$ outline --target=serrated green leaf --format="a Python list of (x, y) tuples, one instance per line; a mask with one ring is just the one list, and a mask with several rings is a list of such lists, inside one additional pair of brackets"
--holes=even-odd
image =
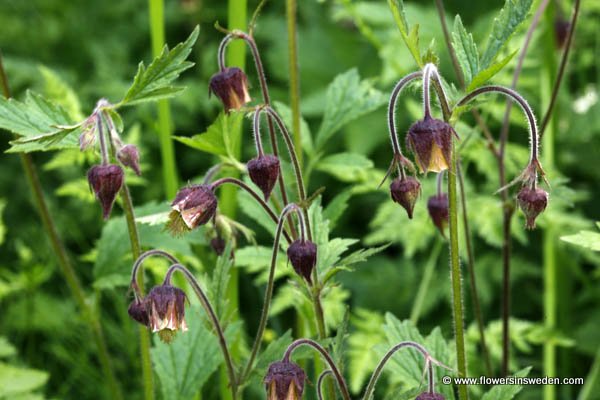
[(118, 106), (128, 106), (144, 102), (157, 100), (171, 97), (184, 88), (171, 86), (172, 82), (179, 77), (180, 74), (194, 65), (193, 63), (186, 60), (192, 49), (197, 39), (199, 32), (199, 27), (197, 26), (186, 40), (176, 46), (171, 50), (165, 45), (161, 54), (155, 58), (147, 68), (142, 61), (138, 66), (138, 70), (134, 79), (133, 83), (123, 98), (118, 104)]
[(321, 149), (326, 142), (342, 127), (351, 121), (376, 109), (387, 102), (384, 94), (373, 87), (371, 83), (365, 80), (361, 81), (357, 69), (354, 68), (337, 76), (327, 89), (325, 109), (323, 119), (318, 133), (316, 137), (316, 146), (317, 150)]
[(424, 67), (423, 60), (420, 54), (418, 32), (419, 26), (416, 25), (410, 28), (406, 19), (404, 8), (403, 0), (388, 0), (388, 3), (397, 26), (401, 34), (402, 38), (414, 59), (419, 67)]
[(228, 309), (228, 303), (227, 289), (231, 274), (231, 269), (233, 265), (233, 261), (231, 257), (232, 245), (231, 239), (226, 244), (223, 254), (217, 258), (217, 262), (212, 273), (210, 285), (210, 297), (215, 312), (219, 320), (222, 321), (227, 320), (229, 310)]
[(381, 329), (385, 319), (380, 314), (370, 311), (364, 309), (358, 308), (351, 317), (351, 322), (355, 329), (350, 335), (348, 339), (348, 370), (350, 377), (350, 388), (353, 393), (358, 393), (369, 376), (379, 361), (379, 357), (373, 350), (374, 347), (384, 341), (385, 337)]
[(166, 344), (155, 338), (155, 344), (151, 351), (154, 367), (161, 384), (161, 391), (164, 399), (185, 400), (192, 399), (222, 362), (222, 357), (217, 338), (203, 323), (204, 313), (199, 307), (194, 307), (186, 312), (186, 318), (189, 328), (187, 332), (178, 332), (172, 343)]
[(389, 247), (389, 244), (386, 244), (378, 247), (366, 248), (362, 248), (351, 253), (340, 260), (337, 264), (343, 266), (348, 266), (367, 261), (369, 257), (382, 251)]
[(211, 154), (223, 156), (232, 156), (236, 143), (231, 143), (232, 133), (240, 128), (243, 118), (242, 113), (233, 113), (229, 114), (221, 113), (215, 121), (207, 128), (206, 132), (189, 137), (178, 136), (173, 138), (188, 146)]
[(257, 357), (253, 370), (254, 376), (262, 380), (266, 373), (268, 366), (275, 361), (281, 359), (287, 347), (291, 344), (292, 340), (291, 331), (289, 330), (282, 335), (268, 345)]
[(481, 86), (488, 81), (501, 70), (507, 63), (511, 61), (513, 57), (517, 54), (518, 50), (515, 50), (510, 54), (501, 60), (502, 61), (495, 62), (487, 68), (478, 72), (476, 76), (474, 76), (471, 82), (467, 88), (467, 92), (471, 91)]
[(373, 168), (373, 162), (364, 155), (355, 153), (339, 153), (322, 158), (316, 166), (316, 169), (327, 173), (344, 182), (352, 182), (363, 181), (368, 175), (368, 170)]
[(589, 249), (593, 251), (600, 251), (600, 233), (595, 232), (591, 231), (580, 231), (579, 233), (572, 235), (562, 236), (560, 239), (566, 242), (585, 248)]
[[(510, 400), (514, 398), (522, 389), (522, 385), (495, 385), (487, 392), (483, 395), (482, 400)], [(529, 373), (532, 367), (527, 367), (515, 373), (514, 376), (519, 377), (526, 377)]]
[(49, 377), (47, 372), (32, 369), (16, 367), (5, 363), (0, 363), (0, 398), (13, 398), (17, 396), (40, 388), (45, 385)]
[(486, 49), (481, 58), (480, 65), (482, 70), (486, 69), (491, 66), (498, 53), (515, 31), (520, 24), (524, 21), (528, 14), (534, 0), (506, 0), (505, 5), (494, 20), (491, 32), (488, 40)]
[(85, 117), (81, 110), (81, 105), (78, 97), (73, 89), (54, 71), (44, 66), (40, 66), (39, 69), (41, 74), (44, 79), (44, 93), (47, 98), (64, 108), (72, 120), (81, 120)]
[(479, 72), (479, 54), (471, 33), (468, 33), (464, 27), (461, 19), (459, 15), (457, 15), (454, 24), (454, 29), (452, 34), (453, 38), (453, 44), (457, 58), (462, 70), (465, 82), (468, 85)]
[(35, 93), (28, 91), (23, 102), (13, 99), (0, 98), (0, 128), (7, 130), (19, 137), (11, 143), (12, 147), (7, 152), (22, 152), (41, 151), (74, 147), (78, 145), (77, 133), (80, 127), (72, 125), (72, 121), (65, 109)]
[(351, 190), (347, 189), (338, 194), (331, 200), (323, 211), (323, 217), (329, 221), (330, 228), (333, 229), (335, 226), (337, 221), (347, 208), (349, 199), (351, 198), (353, 194)]

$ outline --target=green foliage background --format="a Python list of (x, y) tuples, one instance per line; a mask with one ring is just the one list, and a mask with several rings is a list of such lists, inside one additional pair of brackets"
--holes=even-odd
[[(345, 305), (350, 306), (349, 331), (342, 357), (351, 390), (358, 395), (378, 359), (390, 345), (407, 336), (422, 339), (442, 362), (453, 363), (449, 278), (446, 246), (428, 218), (424, 201), (436, 191), (433, 177), (422, 178), (423, 194), (411, 222), (384, 188), (376, 189), (391, 159), (385, 113), (388, 94), (396, 80), (417, 68), (385, 1), (298, 1), (299, 46), (303, 148), (309, 193), (326, 186), (320, 202), (325, 208), (310, 215), (319, 224), (331, 265), (355, 267), (353, 271), (341, 270), (325, 302), (327, 324), (334, 330), (344, 321)], [(599, 3), (584, 1), (567, 72), (555, 111), (553, 148), (541, 148), (554, 154), (554, 168), (548, 169), (551, 201), (535, 232), (525, 232), (523, 215), (518, 212), (513, 222), (512, 316), (513, 372), (530, 367), (529, 376), (542, 376), (542, 345), (550, 340), (558, 345), (558, 377), (586, 377), (587, 399), (600, 399), (600, 267), (597, 199), (600, 194), (600, 103), (598, 99)], [(110, 399), (87, 328), (67, 288), (33, 206), (32, 198), (16, 154), (0, 156), (0, 399)], [(0, 0), (0, 44), (14, 97), (22, 101), (30, 88), (63, 106), (73, 120), (89, 114), (99, 97), (117, 103), (130, 85), (140, 60), (152, 61), (146, 0), (95, 2), (84, 0)], [(86, 299), (101, 319), (118, 379), (128, 399), (142, 398), (138, 329), (127, 316), (129, 267), (132, 261), (122, 212), (117, 206), (109, 223), (102, 223), (99, 208), (88, 190), (85, 173), (97, 156), (75, 150), (33, 153), (51, 211), (86, 290)], [(166, 1), (166, 38), (171, 47), (187, 38), (198, 23), (201, 31), (189, 59), (196, 65), (182, 74), (176, 84), (188, 88), (170, 101), (180, 182), (197, 182), (216, 161), (232, 155), (221, 135), (226, 124), (243, 126), (242, 162), (254, 157), (249, 121), (236, 115), (224, 121), (218, 101), (207, 97), (209, 77), (217, 70), (216, 49), (223, 35), (212, 27), (217, 20), (226, 25), (226, 2), (219, 0)], [(210, 238), (203, 229), (176, 241), (162, 231), (162, 225), (140, 224), (143, 247), (170, 250), (185, 260), (217, 298), (226, 283), (222, 268), (239, 268), (239, 317), (225, 301), (217, 307), (227, 322), (227, 334), (244, 355), (247, 339), (253, 336), (260, 313), (273, 227), (244, 195), (239, 195), (239, 222), (254, 229), (257, 246), (240, 237), (233, 267), (215, 257), (207, 245)], [(492, 361), (499, 366), (501, 351), (500, 307), (502, 223), (496, 164), (478, 127), (467, 114), (458, 125), (475, 254), (477, 276)], [(166, 399), (219, 398), (219, 375), (214, 373), (222, 359), (198, 308), (189, 311), (190, 330), (169, 349), (156, 342), (152, 351), (160, 394)], [(121, 109), (126, 139), (141, 148), (143, 177), (128, 176), (138, 217), (153, 216), (168, 209), (160, 164), (155, 105)], [(504, 2), (455, 0), (446, 2), (447, 20), (454, 28), (463, 70), (468, 70), (467, 84), (491, 65), (490, 55), (484, 51), (492, 22)], [(280, 356), (290, 340), (315, 329), (298, 323), (310, 308), (287, 281), (293, 277), (281, 256), (267, 346), (246, 396), (261, 399), (260, 370)], [(540, 118), (548, 101), (550, 80), (560, 55), (553, 42), (554, 14), (570, 15), (570, 1), (553, 2), (535, 34), (518, 86)], [(269, 1), (259, 17), (255, 35), (262, 54), (275, 106), (289, 125), (288, 65), (284, 2)], [(426, 56), (428, 47), (438, 56), (441, 74), (458, 88), (433, 2), (407, 1), (406, 18), (410, 25), (419, 24), (420, 52)], [(543, 232), (553, 232), (558, 270), (558, 327), (554, 332), (543, 328)], [(399, 398), (419, 384), (420, 372), (399, 356), (375, 398)], [(526, 124), (514, 107), (506, 170), (511, 180), (527, 161)], [(496, 59), (508, 63), (491, 81), (510, 86), (515, 57), (531, 19), (531, 11)], [(465, 300), (471, 377), (484, 374), (470, 297)], [(418, 86), (403, 95), (396, 117), (401, 133), (421, 115)], [(495, 137), (499, 133), (505, 101), (486, 99), (481, 112)], [(430, 282), (417, 319), (414, 310), (416, 291), (429, 269)], [(583, 389), (578, 386), (559, 386), (558, 399), (575, 399)], [(167, 266), (148, 262), (152, 284), (159, 281)], [(541, 387), (528, 386), (516, 398), (540, 399)], [(379, 252), (347, 256), (352, 250), (390, 244)], [(260, 97), (254, 69), (248, 68), (253, 98)], [(11, 134), (3, 132), (0, 148), (8, 151)], [(191, 371), (181, 379), (173, 368)], [(476, 399), (488, 388), (475, 388)]]

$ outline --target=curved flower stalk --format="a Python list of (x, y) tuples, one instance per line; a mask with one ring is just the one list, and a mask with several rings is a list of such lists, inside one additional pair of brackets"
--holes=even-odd
[[(131, 286), (134, 291), (135, 298), (128, 310), (131, 317), (138, 322), (151, 328), (153, 332), (158, 332), (161, 340), (168, 342), (172, 340), (174, 334), (179, 330), (186, 331), (187, 327), (184, 317), (185, 311), (186, 296), (184, 292), (171, 284), (173, 274), (178, 271), (182, 273), (191, 286), (206, 312), (218, 338), (225, 361), (233, 400), (237, 399), (238, 383), (233, 362), (222, 327), (210, 302), (193, 274), (174, 257), (169, 253), (159, 250), (151, 250), (142, 254), (135, 262), (132, 268)], [(153, 288), (145, 298), (139, 289), (138, 278), (144, 260), (152, 256), (160, 256), (165, 258), (172, 264), (167, 271), (162, 284)]]
[(300, 207), (293, 203), (289, 203), (282, 211), (279, 217), (274, 239), (272, 256), (267, 284), (259, 325), (252, 348), (250, 355), (240, 381), (244, 382), (249, 375), (253, 367), (254, 361), (257, 355), (263, 339), (264, 331), (266, 327), (272, 298), (275, 276), (275, 271), (277, 263), (277, 259), (279, 252), (281, 235), (283, 231), (284, 223), (289, 213), (294, 212), (298, 215), (298, 219), (300, 224), (301, 240), (305, 242), (305, 226), (302, 213)]
[(327, 376), (333, 376), (333, 373), (331, 369), (327, 369), (322, 372), (319, 376), (317, 382), (317, 392), (318, 400), (322, 400), (324, 399), (323, 394), (323, 383), (325, 382), (325, 378), (327, 378)]
[(415, 349), (422, 354), (425, 360), (425, 369), (427, 370), (428, 378), (428, 389), (426, 393), (432, 395), (436, 395), (443, 400), (443, 396), (436, 394), (434, 390), (435, 384), (435, 377), (433, 365), (435, 365), (450, 369), (450, 368), (444, 365), (432, 357), (426, 349), (421, 345), (415, 342), (409, 341), (405, 341), (397, 344), (390, 349), (381, 360), (375, 369), (368, 384), (362, 399), (367, 400), (371, 399), (377, 382), (386, 364), (393, 355), (402, 348), (411, 348)]
[[(252, 35), (238, 30), (234, 30), (225, 36), (219, 45), (217, 58), (218, 60), (219, 71), (216, 75), (224, 73), (227, 69), (225, 62), (225, 56), (227, 45), (232, 41), (236, 39), (241, 39), (245, 41), (250, 48), (254, 61), (259, 81), (264, 104), (271, 106), (270, 96), (264, 69), (258, 48)], [(278, 157), (279, 152), (273, 122), (270, 116), (268, 120), (269, 135), (274, 157)], [(277, 178), (284, 206), (289, 203), (283, 177), (280, 172)]]

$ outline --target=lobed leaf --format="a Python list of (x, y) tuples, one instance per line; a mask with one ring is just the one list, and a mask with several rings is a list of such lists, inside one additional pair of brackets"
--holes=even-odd
[(238, 130), (242, 122), (243, 116), (241, 113), (235, 113), (229, 114), (221, 113), (218, 117), (207, 129), (204, 133), (198, 134), (191, 137), (175, 136), (176, 140), (188, 146), (211, 154), (223, 156), (230, 156), (234, 153), (233, 149), (238, 145), (231, 143), (231, 138), (235, 136), (231, 132)]
[(172, 86), (172, 83), (180, 74), (194, 65), (192, 62), (186, 61), (199, 34), (199, 27), (197, 26), (186, 40), (176, 46), (171, 50), (165, 45), (161, 54), (155, 58), (147, 68), (142, 61), (138, 66), (138, 70), (131, 86), (128, 90), (124, 97), (118, 104), (118, 106), (128, 106), (137, 104), (171, 97), (185, 88)]
[(401, 34), (402, 38), (417, 64), (420, 68), (424, 66), (423, 60), (420, 54), (419, 43), (419, 34), (418, 36), (419, 25), (416, 25), (411, 28), (409, 27), (404, 10), (404, 5), (402, 0), (388, 0), (388, 4), (391, 10), (397, 26)]
[(453, 44), (459, 64), (460, 64), (465, 82), (468, 85), (479, 72), (479, 56), (476, 44), (473, 39), (472, 34), (467, 32), (462, 23), (462, 21), (459, 15), (457, 15), (454, 24), (454, 29), (452, 34), (453, 40)]

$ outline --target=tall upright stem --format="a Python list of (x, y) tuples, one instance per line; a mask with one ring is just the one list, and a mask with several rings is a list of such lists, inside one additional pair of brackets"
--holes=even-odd
[[(170, 108), (167, 100), (160, 100), (158, 103), (158, 130), (162, 162), (163, 178), (167, 198), (173, 197), (177, 193), (178, 185), (177, 170), (175, 160), (174, 148), (171, 136), (172, 124)], [(164, 11), (164, 4), (163, 0), (148, 0), (149, 15), (150, 19), (151, 40), (153, 56), (156, 57), (160, 55), (165, 44)]]
[[(20, 160), (33, 196), (36, 207), (42, 221), (43, 226), (57, 259), (58, 264), (70, 290), (71, 294), (74, 298), (83, 318), (88, 321), (91, 328), (93, 338), (98, 351), (99, 362), (108, 384), (111, 395), (114, 399), (123, 399), (122, 394), (114, 372), (101, 324), (98, 318), (86, 301), (86, 296), (80, 281), (72, 264), (63, 243), (58, 234), (57, 229), (45, 199), (36, 168), (30, 155), (26, 153), (19, 153)], [(6, 98), (10, 98), (11, 94), (1, 52), (0, 53), (0, 77), (3, 93)]]
[(187, 268), (180, 264), (175, 264), (170, 267), (165, 276), (164, 284), (170, 284), (172, 274), (176, 271), (181, 272), (189, 282), (207, 314), (216, 332), (224, 358), (227, 369), (232, 398), (235, 400), (237, 397), (237, 391), (238, 385), (233, 362), (222, 327), (207, 297), (194, 276)]
[[(294, 138), (295, 148), (301, 149), (300, 99), (299, 65), (297, 36), (297, 0), (286, 0), (286, 7), (287, 30), (288, 40), (288, 50), (289, 56), (288, 60), (289, 70), (289, 94), (292, 117), (292, 131)], [(302, 150), (298, 154), (299, 163), (302, 164)]]
[[(458, 216), (457, 193), (456, 183), (457, 169), (457, 158), (453, 140), (452, 145), (452, 152), (451, 167), (448, 176), (449, 221), (450, 253), (451, 280), (455, 338), (457, 361), (458, 373), (460, 377), (467, 377), (467, 368), (464, 335), (464, 322), (462, 292), (462, 280), (458, 249)], [(460, 400), (467, 400), (468, 396), (467, 385), (460, 385), (458, 388)]]

